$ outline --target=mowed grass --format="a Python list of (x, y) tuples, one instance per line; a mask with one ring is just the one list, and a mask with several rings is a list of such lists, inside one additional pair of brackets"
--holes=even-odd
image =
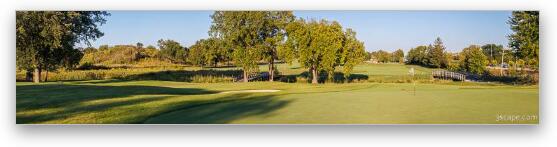
[[(222, 123), (245, 124), (437, 124), (496, 124), (500, 123), (513, 124), (517, 123), (524, 124), (538, 123), (538, 119), (513, 121), (497, 121), (497, 115), (531, 115), (538, 116), (539, 88), (535, 86), (514, 86), (468, 83), (432, 84), (416, 84), (416, 93), (412, 83), (371, 83), (325, 84), (314, 85), (303, 83), (262, 82), (240, 83), (191, 83), (167, 81), (111, 81), (99, 80), (91, 81), (34, 84), (25, 82), (18, 82), (16, 86), (17, 123), (38, 123), (57, 124), (61, 123), (82, 124), (140, 124), (144, 123), (167, 124), (197, 123), (206, 124)], [(258, 90), (282, 90), (271, 93), (244, 93), (237, 90)]]

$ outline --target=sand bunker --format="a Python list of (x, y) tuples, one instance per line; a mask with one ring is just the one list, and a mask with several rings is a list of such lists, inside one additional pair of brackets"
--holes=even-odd
[(281, 90), (239, 90), (237, 91), (230, 91), (220, 92), (223, 93), (264, 93), (277, 92)]

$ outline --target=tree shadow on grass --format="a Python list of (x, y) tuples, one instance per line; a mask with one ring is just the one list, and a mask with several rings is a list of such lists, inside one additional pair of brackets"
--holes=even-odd
[(78, 104), (66, 106), (61, 110), (50, 113), (46, 113), (33, 115), (18, 115), (16, 118), (16, 123), (20, 124), (25, 123), (39, 123), (48, 121), (55, 120), (76, 116), (83, 113), (100, 112), (116, 107), (132, 105), (162, 100), (172, 96), (155, 96), (153, 97), (146, 97), (138, 98), (127, 100), (112, 102), (98, 104), (88, 105), (82, 105)]
[[(190, 95), (211, 94), (219, 92), (195, 88), (177, 88), (150, 86), (110, 86), (88, 85), (70, 85), (48, 84), (43, 84), (39, 85), (22, 85), (16, 87), (16, 111), (18, 112), (29, 111), (52, 108), (64, 108), (63, 113), (58, 114), (49, 114), (50, 116), (17, 117), (17, 123), (30, 123), (51, 120), (58, 118), (60, 118), (55, 116), (67, 116), (62, 114), (68, 114), (79, 113), (85, 111), (92, 111), (106, 109), (119, 106), (128, 105), (158, 100), (165, 98), (163, 97), (158, 97), (142, 98), (122, 101), (116, 100), (122, 98), (139, 95)], [(95, 105), (83, 107), (78, 107), (67, 109), (68, 107), (77, 106), (85, 102), (93, 100), (101, 100), (103, 99), (116, 99), (113, 103)]]
[[(180, 98), (181, 96), (207, 94), (214, 94), (217, 92), (200, 89), (190, 88), (174, 88), (150, 86), (109, 86), (87, 85), (67, 85), (46, 84), (42, 85), (27, 85), (17, 86), (16, 110), (18, 113), (16, 116), (16, 123), (20, 124), (31, 123), (62, 123), (127, 123), (131, 124), (144, 123), (160, 123), (164, 124), (179, 123), (228, 123), (235, 120), (251, 116), (270, 115), (274, 111), (287, 105), (290, 101), (277, 99), (276, 95), (264, 94), (241, 93), (233, 94), (221, 94), (215, 95), (215, 98), (196, 100)], [(154, 107), (150, 105), (147, 107), (139, 106), (147, 103), (159, 101), (163, 103)], [(167, 99), (172, 99), (179, 98), (175, 100), (163, 102)]]
[(281, 100), (276, 98), (275, 95), (252, 96), (251, 94), (233, 94), (209, 100), (192, 101), (183, 103), (170, 108), (165, 111), (155, 115), (150, 116), (149, 118), (141, 123), (156, 124), (224, 124), (229, 123), (235, 120), (252, 116), (267, 116), (272, 115), (272, 112), (288, 105), (292, 100)]

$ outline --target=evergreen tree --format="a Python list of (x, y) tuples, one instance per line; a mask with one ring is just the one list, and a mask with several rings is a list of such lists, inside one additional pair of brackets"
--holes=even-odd
[(539, 62), (539, 11), (513, 11), (512, 16), (508, 22), (510, 26), (514, 33), (509, 36), (509, 45), (513, 51), (514, 54), (520, 59), (522, 59), (530, 63), (529, 65), (538, 70)]

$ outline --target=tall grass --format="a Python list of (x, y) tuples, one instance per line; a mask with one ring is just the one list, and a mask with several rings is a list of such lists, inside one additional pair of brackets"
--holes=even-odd
[[(232, 82), (235, 77), (241, 74), (241, 71), (235, 70), (197, 70), (178, 68), (173, 69), (157, 68), (118, 68), (116, 69), (86, 70), (76, 70), (68, 71), (48, 72), (48, 81), (70, 81), (93, 80), (108, 80), (112, 79), (123, 80), (153, 80), (174, 81), (178, 81), (198, 83)], [(25, 72), (20, 71), (16, 73), (16, 81), (25, 81)], [(47, 75), (44, 71), (41, 78), (43, 81)]]

